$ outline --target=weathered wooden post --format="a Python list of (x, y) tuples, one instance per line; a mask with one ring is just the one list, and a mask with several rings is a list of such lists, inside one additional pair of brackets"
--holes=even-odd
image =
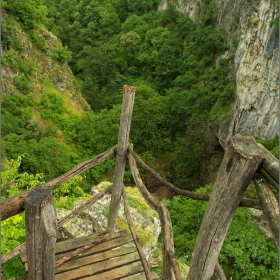
[(256, 174), (253, 179), (257, 192), (259, 198), (261, 202), (264, 214), (268, 220), (269, 222), (270, 228), (273, 234), (275, 240), (278, 247), (279, 249), (279, 207), (278, 202), (270, 188), (269, 189), (268, 184), (264, 178), (263, 178), (258, 174)]
[(236, 135), (229, 140), (225, 154), (207, 207), (197, 239), (187, 280), (208, 280), (212, 277), (219, 253), (222, 246), (231, 221), (243, 194), (259, 166), (262, 160), (258, 147), (253, 137), (245, 133), (241, 133)]
[(123, 96), (122, 109), (120, 121), (120, 127), (118, 139), (117, 154), (116, 159), (116, 163), (113, 182), (113, 186), (110, 205), (108, 221), (108, 231), (110, 235), (114, 234), (118, 212), (122, 193), (123, 183), (123, 179), (125, 167), (127, 151), (130, 129), (135, 93), (135, 87), (126, 85), (124, 85), (123, 90)]
[(26, 246), (28, 269), (28, 280), (35, 280), (42, 279), (47, 280), (54, 280), (55, 247), (57, 231), (56, 218), (56, 214), (53, 202), (51, 189), (37, 188), (32, 190), (25, 199), (25, 209), (26, 231)]

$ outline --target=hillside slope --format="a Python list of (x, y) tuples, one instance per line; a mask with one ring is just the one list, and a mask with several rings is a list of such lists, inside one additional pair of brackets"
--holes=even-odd
[(80, 116), (86, 111), (91, 111), (90, 107), (81, 95), (78, 82), (73, 75), (67, 63), (71, 56), (71, 52), (64, 48), (59, 40), (36, 21), (33, 26), (26, 26), (24, 21), (16, 16), (8, 9), (2, 9), (2, 46), (1, 50), (2, 62), (2, 151), (2, 160), (5, 167), (5, 161), (25, 155), (22, 164), (23, 170), (35, 173), (44, 173), (46, 178), (50, 178), (68, 170), (79, 161), (75, 147), (58, 123), (71, 117)]

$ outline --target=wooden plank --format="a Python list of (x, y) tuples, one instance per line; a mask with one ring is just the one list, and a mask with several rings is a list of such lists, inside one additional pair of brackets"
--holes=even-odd
[[(142, 272), (140, 273), (126, 277), (122, 278), (122, 280), (146, 280), (146, 277), (144, 272)], [(158, 280), (160, 279), (158, 275), (154, 272), (149, 273), (151, 274), (151, 279), (154, 280)]]
[(113, 235), (115, 231), (117, 217), (120, 204), (122, 191), (123, 187), (123, 179), (125, 168), (127, 151), (131, 120), (132, 116), (134, 99), (135, 95), (135, 87), (126, 85), (123, 85), (123, 93), (122, 110), (120, 120), (120, 126), (118, 138), (117, 152), (115, 169), (114, 173), (113, 186), (110, 205), (109, 211), (108, 222), (108, 231), (110, 235)]
[(70, 260), (58, 267), (55, 271), (56, 274), (62, 272), (75, 268), (86, 265), (98, 262), (103, 261), (124, 255), (134, 252), (136, 252), (136, 248), (132, 246), (122, 246), (120, 248), (108, 251), (102, 252), (97, 254), (91, 255), (84, 257), (80, 256), (76, 258), (74, 258)]
[[(99, 252), (107, 251), (120, 246), (128, 243), (132, 241), (133, 240), (132, 237), (127, 235), (127, 236), (120, 237), (116, 239), (110, 240), (108, 240), (93, 247), (82, 253), (80, 256), (85, 256), (98, 253)], [(66, 252), (68, 253), (57, 254), (56, 257), (56, 259), (61, 257), (64, 256), (70, 252)]]
[[(101, 234), (93, 234), (86, 236), (78, 237), (60, 242), (56, 243), (56, 251), (55, 249), (56, 256), (56, 260), (70, 253), (76, 249), (80, 247), (84, 246), (93, 241), (99, 238)], [(102, 241), (101, 243), (96, 246), (98, 250), (104, 246), (104, 247), (106, 251), (106, 248), (121, 246), (121, 245), (129, 242), (132, 241), (132, 236), (128, 235), (126, 231), (117, 233), (116, 234), (113, 238)], [(19, 254), (23, 263), (27, 261), (26, 255), (26, 251), (24, 251)], [(106, 246), (100, 244), (106, 243), (109, 242)]]
[[(74, 216), (79, 214), (80, 213), (88, 207), (107, 193), (111, 191), (112, 186), (109, 187), (95, 196), (88, 200), (76, 209), (66, 216), (57, 222), (57, 226), (58, 228), (60, 227)], [(1, 258), (2, 263), (3, 263), (14, 257), (19, 254), (23, 251), (26, 250), (26, 244), (24, 241), (24, 243), (14, 248), (12, 251)]]
[(83, 278), (83, 280), (108, 280), (108, 279), (112, 280), (117, 279), (121, 279), (124, 277), (130, 276), (138, 273), (143, 271), (142, 263), (139, 261), (138, 262), (132, 263), (128, 265), (119, 267), (105, 272), (87, 277)]
[(235, 212), (246, 189), (261, 163), (262, 159), (257, 145), (253, 137), (245, 133), (240, 133), (231, 138), (228, 142), (227, 148), (216, 180), (214, 186), (198, 235), (188, 275), (188, 280), (207, 280), (211, 279), (218, 259), (219, 253), (224, 241), (228, 229)]
[(62, 264), (74, 258), (75, 257), (77, 257), (82, 254), (82, 253), (95, 246), (108, 237), (108, 233), (104, 233), (100, 238), (82, 247), (78, 248), (71, 253), (55, 262), (55, 268), (59, 267)]
[(55, 279), (58, 280), (63, 280), (68, 279), (66, 280), (74, 279), (95, 274), (100, 273), (115, 267), (123, 266), (130, 263), (135, 262), (139, 260), (139, 256), (137, 252), (133, 252), (124, 256), (121, 256), (111, 259), (85, 266), (72, 270), (62, 273), (56, 274)]
[(51, 191), (41, 188), (36, 188), (31, 191), (25, 199), (25, 210), (26, 232), (26, 250), (29, 267), (28, 279), (31, 280), (43, 279), (50, 280), (54, 280), (54, 271), (55, 249), (57, 231), (56, 214)]

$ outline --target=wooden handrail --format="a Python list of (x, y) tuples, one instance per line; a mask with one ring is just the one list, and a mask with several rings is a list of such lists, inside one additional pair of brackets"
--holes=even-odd
[[(146, 188), (142, 180), (137, 167), (136, 162), (134, 158), (131, 154), (128, 155), (130, 168), (135, 182), (137, 187), (141, 193), (148, 205), (158, 213), (160, 218), (162, 234), (163, 254), (163, 259), (162, 280), (171, 280), (175, 279), (178, 280), (182, 280), (182, 276), (179, 267), (178, 263), (174, 256), (174, 243), (173, 238), (172, 225), (169, 213), (165, 205), (153, 197)], [(129, 150), (133, 150), (132, 144), (129, 145)]]
[[(198, 194), (187, 190), (183, 190), (174, 185), (167, 181), (163, 178), (155, 171), (144, 162), (139, 155), (136, 154), (130, 146), (129, 145), (128, 149), (131, 154), (139, 164), (139, 165), (147, 171), (156, 179), (162, 184), (177, 195), (180, 195), (188, 197), (193, 199), (205, 201), (209, 201), (211, 195), (207, 194)], [(262, 209), (260, 202), (258, 199), (254, 199), (244, 198), (240, 200), (239, 206), (244, 207), (248, 207), (258, 209)]]
[[(58, 177), (53, 179), (48, 182), (36, 187), (37, 188), (47, 189), (51, 189), (58, 186), (63, 183), (71, 179), (77, 175), (114, 156), (116, 152), (116, 146), (115, 146), (103, 153), (98, 155), (91, 159), (79, 164), (64, 174), (63, 174)], [(13, 197), (4, 200), (1, 204), (1, 220), (4, 220), (10, 217), (20, 213), (24, 211), (24, 200), (26, 196), (30, 193), (30, 190), (23, 193)]]

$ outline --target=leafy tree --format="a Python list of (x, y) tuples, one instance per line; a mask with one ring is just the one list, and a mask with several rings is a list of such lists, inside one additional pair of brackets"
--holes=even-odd
[(170, 133), (169, 128), (169, 121), (167, 109), (166, 102), (163, 96), (159, 95), (154, 89), (149, 86), (145, 84), (136, 85), (136, 98), (134, 106), (133, 113), (131, 128), (131, 140), (135, 146), (135, 150), (140, 153), (143, 153), (147, 151), (150, 151), (152, 155), (158, 157), (162, 157), (165, 152), (171, 145)]
[(17, 20), (22, 23), (25, 27), (29, 29), (33, 29), (37, 23), (38, 24), (40, 22), (44, 23), (46, 20), (47, 11), (47, 7), (42, 5), (40, 0), (19, 0), (17, 1), (7, 0), (2, 3), (2, 8), (3, 8), (7, 11), (13, 14), (16, 19)]
[[(207, 114), (193, 114), (185, 123), (185, 133), (179, 134), (174, 126), (172, 130), (174, 139), (176, 139), (173, 147), (168, 154), (167, 168), (168, 175), (176, 185), (183, 189), (195, 189), (203, 184), (205, 170), (206, 170), (207, 163), (211, 156), (211, 127), (213, 124), (213, 120), (211, 120)], [(174, 137), (175, 132), (177, 135)]]

